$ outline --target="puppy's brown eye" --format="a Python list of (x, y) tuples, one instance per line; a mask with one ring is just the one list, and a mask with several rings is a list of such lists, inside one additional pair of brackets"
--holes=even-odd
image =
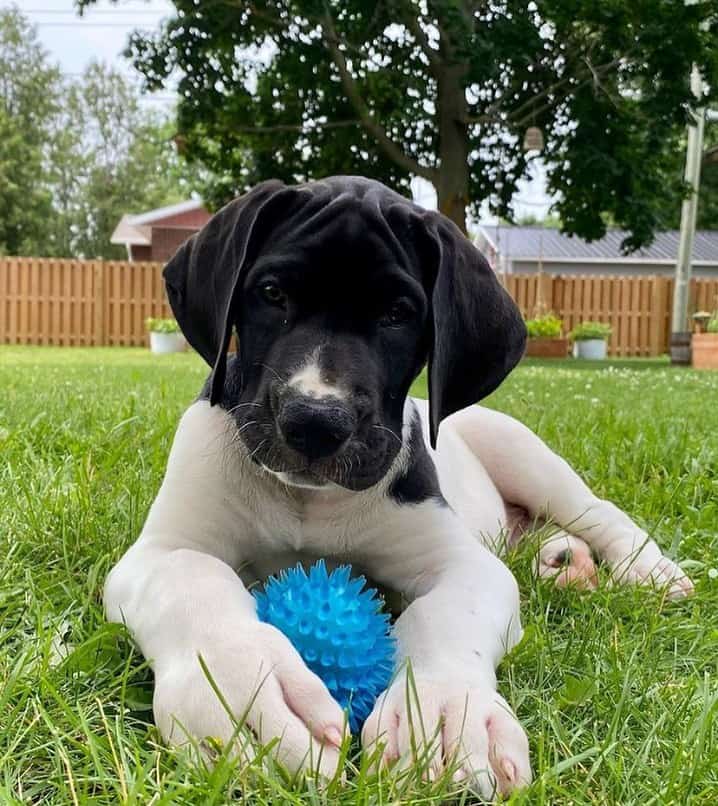
[(382, 324), (392, 327), (398, 327), (406, 323), (411, 320), (414, 314), (414, 308), (405, 300), (396, 300), (388, 310), (382, 319)]
[(261, 287), (261, 293), (266, 302), (274, 306), (281, 307), (286, 307), (287, 298), (286, 295), (279, 286), (273, 283), (267, 283)]

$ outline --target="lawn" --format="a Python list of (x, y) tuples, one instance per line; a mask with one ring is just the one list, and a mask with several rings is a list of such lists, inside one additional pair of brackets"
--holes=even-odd
[[(100, 598), (104, 575), (136, 536), (157, 489), (177, 419), (200, 389), (206, 370), (193, 354), (155, 358), (138, 349), (0, 348), (0, 804), (208, 804), (229, 802), (307, 804), (450, 803), (456, 786), (447, 781), (423, 782), (418, 774), (378, 779), (367, 772), (355, 747), (348, 748), (347, 779), (324, 790), (289, 780), (272, 767), (238, 767), (222, 761), (211, 770), (163, 748), (151, 720), (152, 676), (123, 629), (104, 623)], [(521, 418), (573, 464), (596, 491), (629, 511), (692, 575), (698, 591), (693, 599), (671, 604), (650, 590), (559, 591), (533, 580), (528, 550), (507, 558), (522, 587), (525, 638), (499, 669), (501, 689), (528, 731), (536, 782), (511, 802), (530, 804), (715, 804), (718, 800), (718, 437), (718, 373), (696, 373), (655, 361), (592, 365), (573, 363), (522, 365), (487, 403)]]

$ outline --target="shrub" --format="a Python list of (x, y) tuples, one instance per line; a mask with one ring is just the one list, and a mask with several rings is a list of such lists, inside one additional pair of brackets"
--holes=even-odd
[(172, 333), (179, 333), (180, 329), (178, 324), (175, 319), (169, 318), (153, 318), (151, 317), (146, 319), (145, 323), (147, 331), (167, 334)]
[(587, 321), (580, 324), (572, 330), (569, 336), (574, 341), (579, 341), (596, 339), (607, 340), (610, 336), (612, 332), (612, 328), (608, 325), (603, 323)]
[(714, 316), (708, 323), (706, 327), (706, 332), (710, 333), (714, 333), (718, 334), (718, 316)]
[(550, 313), (542, 316), (531, 319), (525, 322), (529, 338), (555, 338), (561, 336), (563, 324), (562, 320), (554, 315)]

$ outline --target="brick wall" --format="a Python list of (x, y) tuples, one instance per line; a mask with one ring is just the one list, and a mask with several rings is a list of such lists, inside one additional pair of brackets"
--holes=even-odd
[(150, 260), (161, 262), (165, 262), (171, 258), (181, 244), (195, 233), (198, 228), (192, 227), (163, 227), (152, 227), (152, 243)]
[(197, 230), (201, 228), (211, 218), (211, 214), (203, 208), (200, 208), (172, 216), (167, 217), (157, 221), (157, 225), (163, 227), (168, 227), (187, 228)]
[(149, 245), (131, 245), (131, 258), (133, 262), (150, 261), (152, 260), (152, 247)]

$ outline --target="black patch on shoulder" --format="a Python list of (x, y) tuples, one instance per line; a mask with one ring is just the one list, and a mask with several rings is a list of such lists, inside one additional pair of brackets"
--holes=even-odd
[[(218, 404), (222, 409), (228, 410), (237, 404), (241, 392), (242, 380), (242, 374), (238, 356), (234, 352), (227, 355), (227, 363), (223, 389)], [(212, 374), (210, 374), (196, 400), (209, 400), (212, 382)]]
[(439, 486), (438, 477), (434, 463), (429, 454), (423, 437), (421, 424), (418, 412), (414, 411), (409, 438), (409, 458), (407, 470), (393, 480), (388, 490), (389, 497), (394, 498), (399, 504), (418, 504), (430, 499), (443, 506), (449, 506), (442, 494)]

